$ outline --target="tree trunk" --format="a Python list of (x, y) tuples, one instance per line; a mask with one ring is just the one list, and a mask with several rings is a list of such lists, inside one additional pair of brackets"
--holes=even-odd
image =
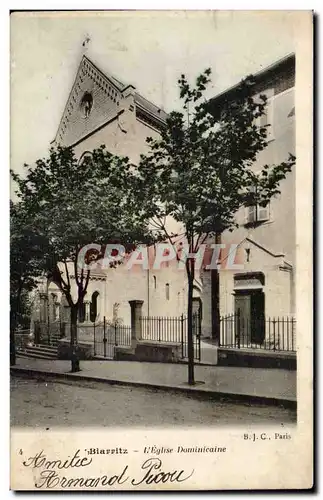
[(70, 340), (71, 354), (71, 372), (76, 372), (80, 371), (80, 367), (78, 354), (77, 335), (77, 328), (78, 308), (78, 304), (71, 306), (70, 325), (70, 332), (71, 336)]
[(188, 287), (188, 302), (187, 315), (188, 337), (188, 385), (195, 385), (194, 374), (194, 355), (193, 332), (193, 294), (194, 272), (194, 261), (188, 259), (187, 267)]

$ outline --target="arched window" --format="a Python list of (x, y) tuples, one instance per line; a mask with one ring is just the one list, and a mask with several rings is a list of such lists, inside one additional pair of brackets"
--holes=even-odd
[(90, 320), (91, 322), (95, 322), (97, 315), (97, 310), (99, 291), (98, 293), (97, 291), (92, 294), (92, 299), (90, 305)]
[(80, 167), (86, 161), (87, 161), (91, 160), (93, 155), (92, 154), (90, 151), (85, 151), (81, 156), (78, 163)]
[(170, 285), (167, 283), (166, 282), (165, 288), (166, 296), (166, 300), (169, 300), (170, 298)]
[(93, 97), (91, 93), (89, 92), (85, 92), (81, 100), (80, 104), (80, 108), (84, 117), (86, 118), (90, 115), (93, 105)]
[(155, 275), (153, 275), (153, 277), (154, 289), (158, 288), (157, 287), (157, 279)]

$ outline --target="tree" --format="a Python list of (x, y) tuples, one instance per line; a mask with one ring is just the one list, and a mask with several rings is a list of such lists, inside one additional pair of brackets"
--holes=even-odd
[[(25, 166), (27, 172), (24, 177), (12, 172), (13, 179), (17, 184), (17, 195), (19, 200), (27, 209), (32, 221), (32, 237), (46, 240), (44, 247), (45, 254), (40, 266), (50, 280), (56, 283), (66, 298), (70, 310), (72, 371), (79, 371), (79, 361), (77, 353), (77, 317), (82, 308), (91, 274), (91, 261), (103, 259), (105, 244), (112, 242), (119, 242), (129, 250), (137, 242), (146, 242), (149, 238), (146, 221), (140, 216), (136, 202), (131, 195), (134, 175), (129, 159), (113, 156), (102, 146), (79, 163), (71, 148), (52, 148), (47, 159), (39, 159), (34, 167)], [(99, 249), (82, 254), (84, 247), (95, 244)]]
[(258, 155), (267, 145), (267, 126), (258, 125), (256, 120), (266, 112), (266, 96), (262, 95), (256, 100), (252, 97), (254, 81), (251, 76), (241, 82), (236, 91), (234, 100), (226, 102), (221, 110), (216, 113), (211, 112), (210, 102), (203, 98), (203, 94), (210, 81), (211, 70), (207, 69), (196, 80), (195, 86), (190, 86), (184, 74), (178, 81), (183, 112), (172, 111), (168, 116), (166, 126), (157, 140), (147, 139), (150, 149), (147, 155), (142, 155), (138, 171), (142, 207), (146, 207), (147, 214), (152, 218), (157, 232), (174, 245), (175, 234), (169, 234), (165, 222), (169, 216), (179, 223), (188, 246), (188, 252), (184, 256), (188, 285), (188, 383), (194, 385), (194, 363), (192, 321), (193, 286), (195, 277), (195, 258), (191, 255), (198, 253), (202, 243), (226, 230), (233, 230), (236, 226), (235, 215), (240, 207), (258, 204), (265, 207), (271, 198), (279, 193), (279, 183), (291, 169), (296, 159), (291, 155), (279, 165), (264, 165), (260, 175), (254, 173), (252, 167)]
[(42, 273), (44, 268), (47, 242), (47, 238), (35, 233), (32, 226), (32, 219), (31, 214), (26, 204), (22, 202), (11, 202), (10, 203), (10, 363), (15, 365), (15, 331), (19, 326), (26, 327), (26, 316), (28, 313), (28, 293), (37, 286), (37, 279)]

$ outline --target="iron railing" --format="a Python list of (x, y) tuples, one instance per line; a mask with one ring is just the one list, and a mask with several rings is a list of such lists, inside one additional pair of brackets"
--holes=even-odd
[(105, 316), (102, 323), (98, 324), (93, 324), (94, 355), (95, 356), (101, 356), (105, 358), (114, 358), (115, 347), (127, 347), (131, 346), (131, 326), (124, 325), (117, 322), (115, 323), (111, 323), (107, 322)]
[(293, 317), (267, 317), (247, 318), (243, 317), (238, 313), (225, 315), (220, 318), (220, 346), (224, 347), (241, 349), (242, 348), (262, 349), (267, 350), (296, 352), (296, 319)]
[[(113, 359), (115, 354), (115, 347), (131, 347), (132, 327), (118, 322), (110, 322), (104, 317), (100, 323), (92, 323), (88, 324), (80, 323), (77, 326), (77, 335), (78, 341), (84, 341), (93, 343), (93, 352), (94, 356)], [(182, 314), (180, 317), (141, 317), (141, 339), (144, 340), (159, 343), (169, 343), (178, 345), (182, 360), (188, 358), (188, 320), (186, 315)], [(36, 322), (34, 332), (34, 344), (58, 345), (60, 339), (64, 337), (67, 332), (68, 324), (59, 322), (53, 323), (44, 323)], [(194, 313), (192, 326), (193, 332), (193, 341), (194, 359), (201, 360), (201, 319), (198, 313)]]
[[(182, 314), (181, 316), (175, 317), (151, 316), (143, 316), (140, 318), (141, 324), (141, 339), (158, 343), (173, 343), (181, 346), (181, 356), (183, 359), (188, 357), (188, 320), (186, 315)], [(194, 359), (199, 360), (201, 359), (200, 337), (201, 335), (201, 319), (199, 313), (197, 312), (193, 314), (193, 322), (192, 326), (193, 332), (193, 337)]]

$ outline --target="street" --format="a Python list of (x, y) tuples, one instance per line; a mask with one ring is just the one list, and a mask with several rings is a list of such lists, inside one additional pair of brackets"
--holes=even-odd
[(117, 426), (183, 426), (192, 427), (216, 425), (242, 425), (296, 423), (296, 411), (273, 406), (248, 405), (240, 403), (217, 401), (209, 399), (193, 398), (186, 394), (115, 385), (105, 383), (77, 381), (65, 381), (61, 379), (30, 378), (14, 375), (11, 379), (11, 425), (44, 428), (48, 428), (60, 426), (100, 426), (104, 427)]

